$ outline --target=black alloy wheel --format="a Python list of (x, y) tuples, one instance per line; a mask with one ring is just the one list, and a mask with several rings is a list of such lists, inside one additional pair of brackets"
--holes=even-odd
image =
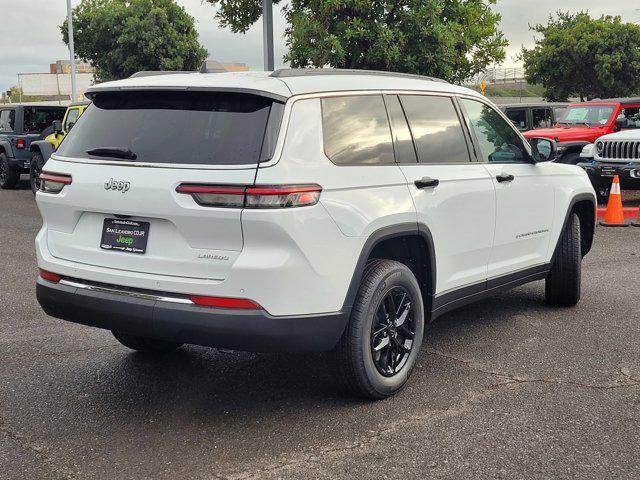
[(382, 299), (377, 309), (371, 331), (371, 352), (375, 366), (379, 373), (386, 377), (391, 377), (399, 373), (406, 364), (413, 348), (415, 333), (415, 323), (413, 317), (413, 299), (407, 290), (401, 286), (394, 286)]

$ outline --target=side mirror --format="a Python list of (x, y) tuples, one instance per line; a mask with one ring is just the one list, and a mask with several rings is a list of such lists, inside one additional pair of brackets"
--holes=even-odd
[(55, 134), (58, 134), (62, 133), (62, 121), (60, 120), (55, 120), (54, 122), (53, 120), (52, 126)]
[(67, 126), (68, 131), (70, 131), (73, 127), (75, 124), (74, 122), (70, 122)]
[(534, 163), (544, 162), (552, 160), (555, 158), (557, 150), (556, 142), (547, 138), (532, 138), (530, 142), (532, 149), (532, 158)]
[(617, 118), (615, 124), (615, 128), (617, 131), (628, 128), (629, 124), (629, 122), (627, 118), (623, 116)]

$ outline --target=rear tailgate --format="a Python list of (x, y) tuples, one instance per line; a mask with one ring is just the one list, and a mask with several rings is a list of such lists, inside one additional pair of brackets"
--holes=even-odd
[[(179, 194), (175, 190), (180, 183), (225, 183), (252, 184), (255, 176), (255, 169), (204, 171), (190, 169), (146, 168), (61, 162), (53, 159), (47, 163), (47, 171), (62, 173), (72, 172), (72, 183), (59, 194), (38, 193), (38, 204), (47, 227), (47, 246), (54, 257), (84, 264), (145, 273), (207, 279), (223, 280), (243, 246), (241, 222), (241, 209), (201, 207), (191, 196)], [(140, 254), (105, 249), (101, 246), (105, 219), (119, 219), (149, 223), (146, 253)], [(106, 189), (104, 185), (113, 182), (124, 182), (128, 190)]]
[(143, 273), (215, 280), (224, 280), (243, 247), (241, 218), (242, 208), (211, 207), (198, 204), (192, 195), (175, 192), (180, 184), (229, 185), (252, 185), (255, 180), (257, 164), (272, 152), (282, 116), (282, 103), (258, 95), (223, 92), (192, 92), (128, 91), (99, 93), (46, 166), (45, 171), (71, 176), (72, 182), (57, 193), (38, 192), (37, 200), (46, 226), (48, 248), (53, 257), (83, 264)]

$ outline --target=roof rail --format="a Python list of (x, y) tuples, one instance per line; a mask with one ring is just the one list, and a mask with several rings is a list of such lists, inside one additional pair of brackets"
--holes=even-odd
[(397, 72), (356, 69), (313, 68), (284, 68), (273, 71), (269, 76), (277, 78), (286, 78), (308, 76), (335, 75), (363, 75), (386, 76), (418, 79), (446, 83), (450, 83), (438, 78), (413, 74)]
[(200, 69), (200, 73), (222, 73), (227, 71), (224, 66), (224, 65), (215, 60), (209, 59), (203, 62)]
[(164, 75), (177, 74), (196, 73), (192, 71), (140, 71), (131, 75), (129, 78), (135, 78), (155, 76)]

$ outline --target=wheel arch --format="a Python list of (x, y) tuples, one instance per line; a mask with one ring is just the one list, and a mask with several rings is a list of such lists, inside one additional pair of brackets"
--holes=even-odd
[(344, 304), (345, 307), (352, 307), (354, 303), (363, 275), (366, 263), (373, 258), (382, 258), (399, 261), (409, 267), (417, 278), (422, 290), (425, 307), (425, 315), (429, 318), (432, 307), (436, 281), (436, 260), (434, 244), (431, 232), (426, 225), (418, 223), (405, 223), (384, 227), (375, 231), (366, 240), (360, 254), (349, 286)]
[(565, 157), (569, 155), (577, 154), (579, 155), (586, 144), (587, 145), (591, 143), (587, 141), (570, 141), (568, 142), (558, 142), (557, 145), (558, 148), (562, 148), (564, 149), (562, 153), (558, 158), (559, 159), (559, 163), (563, 163), (562, 160)]
[(36, 153), (40, 153), (42, 157), (44, 162), (46, 162), (54, 151), (53, 145), (49, 142), (45, 140), (39, 140), (31, 143), (30, 147), (30, 151), (35, 154)]
[(570, 201), (556, 245), (551, 263), (554, 261), (562, 236), (562, 232), (564, 232), (572, 214), (577, 214), (580, 221), (581, 239), (581, 251), (582, 257), (586, 256), (591, 249), (595, 232), (596, 218), (596, 199), (594, 195), (589, 193), (583, 193), (575, 196)]
[(13, 151), (11, 145), (8, 141), (4, 140), (0, 140), (0, 153), (6, 154), (9, 158), (13, 156)]

